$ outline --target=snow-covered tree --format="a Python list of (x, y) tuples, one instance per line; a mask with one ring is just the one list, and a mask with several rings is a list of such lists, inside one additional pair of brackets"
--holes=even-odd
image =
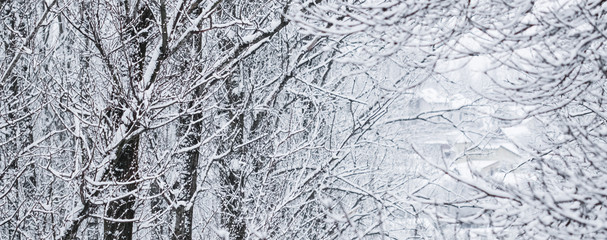
[[(34, 1), (0, 1), (0, 218), (0, 236), (16, 239), (190, 239), (209, 238), (232, 239), (458, 238), (482, 235), (505, 238), (604, 238), (606, 148), (605, 101), (605, 2), (596, 0), (556, 1), (389, 1), (246, 1), (242, 0)], [(501, 163), (483, 167), (474, 159), (499, 155)], [(510, 148), (493, 148), (494, 144), (517, 145)], [(476, 65), (477, 73), (471, 74), (468, 65)]]
[(1, 67), (0, 139), (1, 155), (0, 232), (12, 238), (105, 239), (164, 239), (229, 238), (239, 239), (330, 238), (375, 236), (391, 236), (383, 227), (387, 216), (401, 205), (393, 196), (379, 194), (393, 182), (374, 184), (376, 171), (368, 171), (363, 163), (373, 165), (362, 148), (373, 149), (366, 137), (392, 104), (405, 93), (394, 89), (407, 88), (397, 77), (385, 82), (392, 90), (377, 87), (378, 79), (370, 78), (365, 69), (340, 60), (355, 57), (361, 49), (342, 37), (317, 36), (302, 32), (291, 17), (301, 10), (293, 1), (261, 2), (239, 1), (57, 1), (4, 1), (0, 3), (3, 13)]
[[(475, 111), (488, 114), (503, 128), (518, 136), (512, 139), (530, 159), (512, 168), (509, 172), (525, 169), (528, 176), (518, 179), (524, 183), (512, 185), (476, 174), (469, 178), (445, 165), (435, 164), (437, 159), (425, 159), (452, 178), (470, 188), (472, 195), (461, 195), (454, 200), (433, 205), (440, 207), (451, 205), (460, 208), (471, 205), (481, 210), (470, 217), (457, 216), (458, 211), (442, 216), (440, 220), (455, 225), (468, 224), (484, 226), (491, 235), (505, 237), (603, 238), (606, 230), (602, 224), (605, 198), (602, 184), (604, 180), (605, 132), (604, 101), (605, 75), (604, 58), (605, 2), (591, 0), (567, 1), (384, 1), (313, 3), (301, 6), (306, 10), (295, 16), (303, 28), (322, 36), (344, 36), (367, 39), (362, 46), (370, 59), (386, 56), (403, 49), (416, 48), (429, 54), (415, 65), (431, 62), (438, 74), (444, 65), (466, 62), (485, 65), (474, 84), (482, 82), (485, 86), (471, 86), (479, 95), (494, 103)], [(485, 131), (484, 138), (470, 139), (473, 143), (462, 153), (465, 155), (503, 133)], [(472, 133), (480, 129), (469, 130), (464, 132)]]

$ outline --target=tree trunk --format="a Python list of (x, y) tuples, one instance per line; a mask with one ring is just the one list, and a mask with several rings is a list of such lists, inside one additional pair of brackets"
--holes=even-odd
[[(177, 199), (178, 206), (175, 211), (175, 222), (173, 240), (187, 240), (192, 239), (192, 225), (194, 196), (197, 188), (198, 162), (200, 154), (198, 148), (189, 151), (180, 156), (180, 159), (183, 159), (183, 167), (177, 185), (177, 187), (181, 189)], [(179, 132), (181, 136), (185, 135), (184, 142), (181, 143), (181, 147), (187, 147), (196, 145), (200, 143), (200, 133), (202, 129), (200, 120), (203, 116), (200, 114), (195, 114), (190, 117), (186, 116), (180, 118), (180, 123)]]
[[(134, 207), (136, 199), (134, 195), (130, 194), (126, 194), (126, 196), (108, 203), (105, 214), (106, 220), (104, 220), (104, 240), (111, 240), (117, 239), (122, 240), (128, 240), (132, 239), (133, 229), (133, 222), (129, 220), (134, 219), (135, 215)], [(121, 182), (132, 181), (136, 179), (136, 173), (138, 169), (138, 158), (139, 137), (138, 135), (126, 140), (117, 148), (116, 157), (111, 163), (110, 174), (112, 181)], [(137, 188), (137, 183), (130, 183), (121, 187), (122, 193), (129, 193)]]
[(239, 165), (246, 155), (246, 151), (242, 148), (234, 149), (234, 147), (243, 144), (244, 118), (244, 113), (238, 113), (238, 109), (242, 108), (244, 94), (236, 90), (239, 83), (234, 79), (230, 79), (226, 82), (227, 94), (227, 105), (230, 109), (227, 113), (228, 119), (233, 119), (229, 129), (233, 130), (227, 138), (222, 140), (222, 146), (219, 148), (220, 152), (225, 152), (230, 151), (230, 153), (220, 161), (219, 175), (222, 191), (221, 200), (222, 211), (221, 222), (223, 226), (230, 233), (230, 239), (234, 239), (241, 240), (246, 238), (246, 224), (243, 218), (244, 213), (242, 208), (244, 195), (244, 175)]
[[(124, 1), (123, 5), (125, 17), (125, 23), (135, 22), (132, 25), (126, 24), (124, 30), (132, 41), (131, 47), (133, 51), (130, 59), (132, 64), (128, 67), (128, 74), (131, 83), (138, 83), (142, 81), (144, 72), (147, 48), (148, 42), (147, 41), (148, 33), (143, 30), (149, 27), (154, 18), (153, 14), (147, 5), (136, 5), (137, 10), (135, 16), (130, 16), (129, 5), (128, 1)], [(108, 203), (105, 213), (104, 228), (104, 240), (114, 239), (125, 240), (133, 238), (133, 220), (135, 216), (135, 208), (136, 196), (131, 193), (137, 189), (137, 183), (133, 182), (119, 187), (118, 192), (126, 195)], [(122, 182), (133, 181), (137, 179), (138, 163), (138, 155), (140, 134), (138, 134), (123, 140), (118, 146), (116, 152), (116, 157), (111, 161), (108, 174), (111, 180), (119, 183)], [(124, 123), (122, 119), (124, 114), (130, 114), (122, 109), (129, 105), (124, 100), (124, 93), (120, 93), (119, 89), (113, 89), (113, 101), (116, 105), (110, 107), (108, 114), (115, 125), (125, 124), (126, 129), (134, 129), (139, 127), (137, 122), (136, 113), (129, 117), (128, 123)]]

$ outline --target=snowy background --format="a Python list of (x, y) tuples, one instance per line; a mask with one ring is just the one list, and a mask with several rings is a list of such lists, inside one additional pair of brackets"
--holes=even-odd
[(532, 239), (607, 239), (607, 65), (607, 2), (596, 0), (550, 1), (427, 0), (303, 1), (140, 0), (136, 1), (0, 0), (0, 239)]

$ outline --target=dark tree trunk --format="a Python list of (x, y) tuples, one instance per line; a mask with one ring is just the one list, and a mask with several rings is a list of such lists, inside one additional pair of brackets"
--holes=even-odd
[[(180, 158), (184, 161), (182, 170), (177, 185), (180, 190), (177, 200), (179, 204), (175, 211), (175, 222), (173, 240), (187, 240), (192, 239), (192, 225), (194, 196), (197, 188), (198, 162), (200, 155), (198, 148), (185, 152)], [(196, 145), (200, 143), (200, 133), (202, 129), (200, 121), (203, 115), (199, 114), (195, 114), (190, 117), (186, 115), (179, 120), (180, 127), (179, 131), (182, 136), (185, 134), (185, 138), (183, 143), (181, 143), (182, 148)]]
[(230, 239), (234, 239), (241, 240), (246, 238), (246, 224), (242, 207), (244, 196), (244, 175), (241, 168), (235, 165), (245, 159), (246, 153), (243, 147), (237, 148), (234, 147), (243, 144), (244, 124), (244, 113), (238, 113), (238, 109), (243, 108), (244, 93), (235, 91), (239, 83), (233, 79), (229, 79), (226, 84), (228, 94), (227, 99), (227, 105), (229, 110), (227, 112), (228, 119), (233, 119), (230, 128), (232, 131), (221, 143), (223, 146), (219, 148), (220, 152), (225, 152), (229, 151), (230, 153), (220, 161), (219, 175), (222, 191), (220, 198), (222, 209), (221, 223), (230, 234)]
[[(198, 167), (200, 155), (199, 148), (192, 149), (176, 157), (183, 161), (179, 179), (174, 188), (180, 189), (177, 197), (177, 201), (184, 203), (177, 206), (175, 210), (175, 219), (174, 228), (172, 240), (188, 240), (192, 239), (193, 212), (194, 208), (195, 196), (198, 184)], [(200, 144), (203, 129), (202, 120), (203, 116), (200, 112), (193, 114), (186, 114), (178, 119), (177, 137), (184, 137), (184, 141), (180, 143), (180, 148), (190, 147)], [(195, 44), (194, 48), (196, 52), (201, 52), (203, 47), (201, 36), (193, 35), (191, 41)], [(193, 93), (192, 99), (202, 98), (206, 90), (202, 87), (198, 87)], [(198, 7), (191, 10), (194, 15), (199, 15), (202, 9)], [(196, 103), (193, 101), (183, 105), (189, 109), (193, 108)], [(183, 68), (188, 68), (188, 62), (185, 62)], [(195, 67), (199, 71), (203, 71), (201, 67)]]
[[(110, 219), (104, 221), (104, 240), (128, 240), (133, 239), (133, 222), (128, 220), (134, 219), (135, 215), (134, 205), (136, 200), (135, 196), (131, 194), (127, 194), (125, 197), (109, 202), (105, 212), (105, 216)], [(116, 152), (116, 157), (111, 163), (110, 175), (113, 181), (120, 182), (132, 181), (136, 179), (136, 175), (138, 168), (138, 158), (139, 137), (138, 135), (124, 141), (118, 148)], [(122, 187), (123, 193), (128, 193), (134, 191), (137, 187), (136, 182)]]
[[(125, 27), (124, 31), (126, 39), (131, 39), (133, 53), (130, 58), (131, 63), (128, 68), (128, 76), (131, 83), (138, 83), (142, 81), (144, 72), (148, 40), (148, 33), (143, 30), (149, 27), (154, 18), (153, 13), (147, 5), (135, 6), (137, 9), (135, 16), (130, 16), (129, 4), (126, 0), (123, 4), (125, 19)], [(104, 239), (109, 240), (113, 239), (126, 240), (133, 239), (133, 220), (135, 216), (135, 203), (137, 199), (132, 192), (138, 188), (137, 183), (133, 182), (119, 187), (118, 192), (126, 195), (108, 203), (105, 212), (104, 229)], [(122, 182), (133, 181), (137, 179), (138, 165), (138, 155), (140, 134), (138, 134), (122, 141), (117, 148), (116, 153), (116, 157), (111, 161), (108, 173), (111, 180), (117, 182)], [(115, 105), (110, 107), (108, 114), (113, 122), (114, 126), (118, 126), (122, 123), (123, 114), (129, 114), (122, 109), (129, 105), (123, 100), (126, 96), (117, 89), (114, 89), (112, 100)], [(129, 123), (126, 123), (126, 129), (136, 129), (139, 127), (134, 113), (130, 118)]]

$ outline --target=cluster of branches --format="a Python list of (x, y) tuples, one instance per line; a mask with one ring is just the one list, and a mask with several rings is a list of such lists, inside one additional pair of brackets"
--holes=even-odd
[[(371, 1), (363, 4), (335, 3), (308, 6), (314, 14), (306, 15), (305, 27), (331, 36), (356, 33), (367, 34), (385, 46), (397, 45), (401, 48), (421, 45), (422, 50), (426, 46), (436, 47), (435, 62), (449, 62), (457, 59), (472, 60), (479, 57), (492, 64), (486, 70), (486, 79), (492, 83), (490, 88), (476, 88), (480, 95), (502, 106), (510, 106), (517, 111), (491, 113), (495, 119), (512, 124), (524, 123), (535, 126), (532, 140), (520, 145), (532, 157), (521, 165), (528, 166), (530, 175), (523, 184), (510, 185), (483, 178), (467, 179), (445, 167), (435, 166), (475, 192), (472, 197), (460, 197), (450, 203), (459, 207), (472, 204), (483, 211), (469, 218), (445, 216), (444, 221), (457, 224), (468, 223), (487, 226), (497, 236), (567, 238), (604, 238), (607, 230), (604, 224), (607, 198), (604, 193), (606, 148), (605, 102), (606, 96), (605, 46), (607, 23), (606, 19), (607, 7), (606, 2), (595, 0), (559, 1), (404, 1)], [(325, 27), (320, 22), (336, 26), (339, 31)], [(409, 41), (392, 41), (403, 36)], [(448, 202), (439, 201), (443, 207)]]
[[(396, 197), (384, 191), (394, 183), (374, 181), (375, 171), (360, 167), (355, 150), (368, 145), (363, 138), (403, 92), (376, 87), (372, 79), (360, 77), (361, 68), (335, 60), (356, 55), (357, 48), (343, 47), (345, 37), (331, 37), (301, 32), (290, 17), (302, 10), (301, 3), (290, 1), (257, 2), (253, 1), (148, 0), (140, 1), (12, 1), (1, 1), (0, 92), (0, 235), (15, 239), (190, 239), (210, 238), (235, 239), (275, 239), (392, 236), (384, 227), (386, 219), (407, 214)], [(391, 89), (405, 89), (408, 81), (389, 82)]]
[[(13, 0), (0, 2), (0, 236), (16, 239), (48, 238), (161, 239), (223, 238), (236, 239), (346, 238), (419, 236), (424, 231), (446, 237), (443, 224), (481, 226), (502, 237), (604, 238), (606, 151), (605, 98), (607, 5), (600, 0), (561, 1), (352, 1), (344, 2), (302, 1), (202, 1), (198, 0), (84, 1), (36, 1)], [(512, 185), (479, 176), (468, 178), (438, 162), (445, 156), (429, 156), (404, 135), (395, 134), (394, 126), (419, 131), (406, 123), (422, 120), (430, 130), (438, 124), (450, 125), (467, 136), (478, 134), (484, 142), (490, 134), (465, 127), (465, 121), (455, 122), (453, 112), (481, 112), (479, 101), (452, 109), (411, 114), (405, 109), (414, 87), (435, 76), (426, 71), (447, 62), (480, 58), (494, 63), (486, 72), (492, 88), (476, 90), (485, 99), (523, 113), (493, 113), (491, 117), (504, 123), (534, 122), (537, 135), (532, 144), (518, 146), (532, 157), (521, 165), (531, 169), (524, 184)], [(410, 164), (424, 159), (434, 170), (393, 167), (400, 161)], [(479, 210), (463, 218), (451, 209), (467, 207)], [(455, 179), (456, 185), (440, 182), (440, 175)], [(435, 193), (438, 188), (447, 190), (453, 198)], [(433, 226), (426, 221), (431, 218), (437, 221)]]

